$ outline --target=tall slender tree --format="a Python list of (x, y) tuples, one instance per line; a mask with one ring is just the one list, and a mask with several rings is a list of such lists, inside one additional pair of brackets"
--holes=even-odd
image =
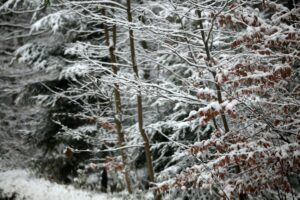
[[(123, 132), (122, 125), (122, 109), (121, 98), (120, 89), (118, 83), (114, 83), (114, 93), (115, 113), (115, 117), (116, 131), (118, 135), (118, 145), (120, 148), (120, 153), (124, 167), (124, 174), (128, 192), (131, 194), (132, 190), (128, 170), (129, 172), (129, 165), (128, 167), (126, 152), (122, 149), (125, 145), (124, 130)], [(114, 24), (112, 27), (112, 40), (113, 44), (110, 44), (110, 39), (109, 28), (107, 24), (104, 24), (104, 28), (106, 41), (106, 45), (108, 46), (109, 50), (110, 59), (112, 67), (112, 71), (114, 75), (118, 75), (118, 70), (116, 65), (117, 61), (117, 59), (115, 55), (116, 42), (117, 34), (117, 30), (116, 32), (117, 26)], [(105, 9), (102, 10), (103, 16), (106, 16)]]
[[(137, 97), (137, 105), (138, 119), (138, 123), (139, 131), (143, 139), (144, 143), (144, 147), (147, 165), (149, 182), (154, 184), (155, 180), (153, 166), (151, 150), (150, 142), (144, 128), (143, 114), (143, 110), (142, 95), (140, 90), (140, 86), (138, 86)], [(139, 81), (139, 75), (137, 63), (136, 58), (135, 47), (134, 36), (132, 28), (130, 27), (132, 22), (131, 0), (127, 0), (127, 17), (129, 24), (129, 35), (130, 49), (132, 66), (135, 77), (137, 81), (138, 83)]]

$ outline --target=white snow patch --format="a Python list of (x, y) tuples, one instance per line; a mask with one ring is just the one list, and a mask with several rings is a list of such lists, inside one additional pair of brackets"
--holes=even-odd
[(61, 29), (70, 21), (74, 20), (74, 18), (76, 18), (75, 14), (70, 12), (69, 10), (62, 10), (55, 13), (52, 13), (46, 16), (45, 16), (34, 23), (31, 27), (31, 33), (37, 31), (50, 29), (51, 30), (55, 33)]
[(224, 106), (227, 111), (231, 111), (235, 109), (234, 108), (238, 103), (238, 101), (234, 99), (235, 100), (233, 100), (230, 102), (225, 101), (222, 106)]
[(15, 200), (24, 200), (22, 199), (31, 200), (88, 200), (92, 200), (107, 199), (114, 200), (123, 199), (120, 197), (112, 197), (111, 195), (102, 193), (103, 194), (98, 194), (90, 192), (77, 189), (72, 186), (59, 185), (59, 184), (48, 181), (44, 179), (39, 179), (34, 177), (28, 172), (24, 170), (11, 170), (13, 171), (0, 172), (0, 190), (2, 190), (2, 195), (11, 197), (15, 192), (17, 195)]
[(197, 116), (198, 112), (194, 110), (192, 110), (189, 114), (188, 118), (191, 118)]
[(78, 76), (80, 77), (85, 75), (89, 73), (89, 66), (85, 64), (81, 63), (75, 63), (75, 64), (68, 67), (67, 67), (61, 71), (59, 79), (66, 78), (71, 78), (72, 80), (76, 80), (76, 76)]

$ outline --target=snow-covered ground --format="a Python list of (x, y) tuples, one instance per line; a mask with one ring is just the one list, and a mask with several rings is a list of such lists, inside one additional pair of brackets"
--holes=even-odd
[(90, 192), (77, 189), (72, 186), (59, 185), (59, 184), (48, 181), (48, 180), (36, 178), (28, 172), (24, 170), (10, 170), (12, 171), (0, 172), (0, 197), (12, 197), (15, 193), (15, 199), (18, 200), (80, 200), (116, 200), (123, 199), (121, 195), (118, 196), (104, 193), (100, 194)]

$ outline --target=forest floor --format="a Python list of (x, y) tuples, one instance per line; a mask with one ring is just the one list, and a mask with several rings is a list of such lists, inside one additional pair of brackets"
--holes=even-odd
[(121, 194), (117, 194), (96, 193), (77, 189), (72, 186), (60, 185), (56, 183), (40, 178), (36, 178), (29, 172), (25, 170), (12, 170), (4, 172), (0, 172), (0, 200), (95, 200), (99, 200), (103, 199), (108, 200), (116, 200), (123, 199)]

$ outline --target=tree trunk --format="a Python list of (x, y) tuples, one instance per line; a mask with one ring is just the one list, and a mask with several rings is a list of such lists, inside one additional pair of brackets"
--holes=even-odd
[[(141, 92), (139, 89), (137, 96), (137, 105), (138, 119), (138, 123), (139, 131), (144, 141), (144, 147), (147, 165), (149, 182), (155, 183), (153, 182), (155, 182), (153, 166), (151, 149), (148, 137), (144, 129), (143, 124), (143, 114), (142, 97)], [(130, 49), (132, 65), (134, 74), (136, 79), (138, 80), (139, 78), (138, 68), (136, 60), (135, 47), (133, 31), (129, 26), (129, 33)], [(131, 4), (131, 0), (127, 0), (127, 12), (128, 22), (132, 24)], [(160, 195), (155, 193), (155, 198), (158, 199), (156, 200), (161, 199)]]
[[(209, 40), (205, 38), (205, 36), (203, 24), (201, 17), (201, 11), (198, 10), (199, 23), (201, 31), (201, 34), (202, 40), (204, 44), (206, 55), (207, 57), (208, 67), (212, 68), (211, 59), (210, 50), (208, 44)], [(218, 102), (219, 104), (223, 103), (221, 89), (220, 85), (216, 82), (215, 77), (216, 79), (216, 72), (212, 70), (212, 74), (214, 79), (215, 87), (217, 92), (217, 96)], [(221, 112), (221, 117), (223, 124), (225, 133), (229, 132), (229, 128), (227, 120), (224, 112)], [(245, 194), (239, 194), (239, 200), (243, 200), (247, 198), (247, 195)], [(239, 173), (241, 172), (240, 165), (236, 166), (236, 172)], [(213, 27), (213, 24), (212, 25)]]
[[(208, 40), (206, 40), (203, 25), (203, 23), (201, 19), (201, 11), (198, 10), (198, 17), (200, 18), (199, 22), (200, 21), (199, 25), (200, 25), (202, 41), (203, 41), (205, 48), (206, 55), (207, 57), (208, 67), (212, 68), (211, 61), (210, 63), (211, 59), (210, 50), (208, 44)], [(217, 92), (217, 96), (218, 102), (219, 104), (223, 103), (221, 89), (220, 85), (214, 80), (215, 84), (215, 87)], [(229, 129), (225, 114), (224, 112), (221, 112), (221, 117), (223, 124), (225, 132), (228, 132), (229, 130)], [(213, 77), (215, 80), (216, 76), (216, 72), (212, 72)]]
[[(125, 145), (125, 141), (124, 134), (122, 130), (122, 126), (121, 122), (122, 116), (121, 93), (120, 95), (119, 85), (116, 83), (114, 83), (114, 93), (115, 113), (115, 119), (116, 129), (118, 137), (118, 146), (120, 147), (124, 147)], [(106, 41), (106, 45), (109, 46), (110, 61), (112, 66), (113, 73), (117, 76), (117, 65), (116, 67), (117, 60), (114, 51), (115, 51), (116, 41), (116, 25), (114, 25), (112, 30), (113, 36), (113, 45), (110, 46), (109, 45), (109, 32), (108, 28), (106, 24), (104, 24), (105, 35)], [(122, 158), (122, 160), (124, 167), (124, 174), (128, 192), (131, 194), (132, 190), (130, 181), (128, 173), (127, 158), (125, 151), (122, 148), (119, 150)], [(103, 15), (105, 15), (105, 10), (103, 10)]]

